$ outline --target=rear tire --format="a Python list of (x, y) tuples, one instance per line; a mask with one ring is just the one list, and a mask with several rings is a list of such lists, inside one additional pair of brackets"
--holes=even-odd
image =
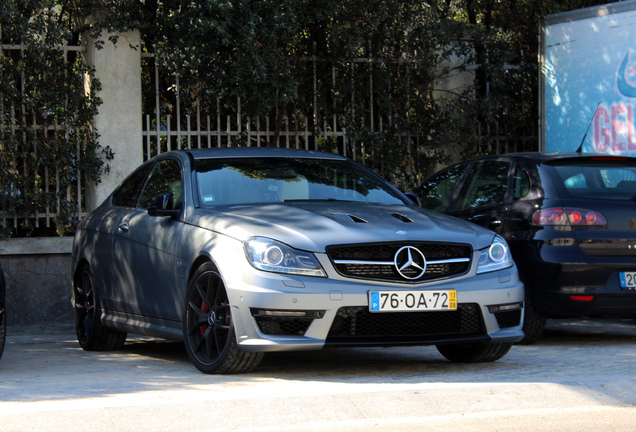
[(524, 307), (524, 320), (523, 329), (525, 337), (516, 344), (527, 345), (534, 344), (541, 336), (545, 328), (547, 320), (546, 316), (537, 311), (530, 298), (526, 295)]
[(197, 269), (188, 286), (185, 301), (183, 320), (183, 333), (186, 350), (191, 361), (198, 370), (204, 373), (228, 374), (243, 373), (253, 370), (259, 364), (263, 357), (263, 353), (241, 351), (237, 343), (232, 315), (232, 310), (223, 280), (212, 263), (205, 263)]
[(6, 289), (4, 279), (4, 270), (2, 266), (0, 262), (0, 359), (2, 356), (5, 344), (6, 336), (6, 316), (5, 301)]
[(75, 279), (73, 291), (74, 316), (76, 332), (79, 344), (84, 350), (91, 351), (108, 351), (121, 349), (124, 345), (127, 335), (126, 333), (112, 330), (107, 328), (100, 321), (101, 311), (98, 294), (95, 288), (94, 279), (92, 272), (89, 266), (85, 263), (80, 269)]
[(4, 310), (3, 309), (0, 313), (1, 317), (0, 318), (0, 358), (2, 358), (2, 356), (4, 348), (6, 336), (6, 314)]
[(450, 361), (464, 363), (493, 362), (500, 359), (507, 354), (513, 343), (464, 343), (460, 344), (437, 345), (436, 347), (441, 354)]

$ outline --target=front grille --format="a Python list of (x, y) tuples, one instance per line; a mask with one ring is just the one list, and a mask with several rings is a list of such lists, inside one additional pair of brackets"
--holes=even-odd
[(404, 342), (421, 343), (432, 342), (447, 339), (454, 339), (485, 335), (485, 330), (479, 306), (475, 304), (459, 304), (457, 311), (405, 312), (371, 313), (366, 306), (358, 307), (344, 307), (338, 310), (337, 315), (333, 322), (326, 342), (336, 344), (373, 342), (378, 343)]
[[(366, 279), (417, 283), (425, 281), (462, 275), (469, 271), (472, 246), (464, 244), (427, 243), (383, 243), (381, 244), (369, 244), (338, 246), (329, 246), (327, 251), (337, 271), (343, 276)], [(426, 272), (418, 277), (419, 272), (417, 268), (399, 272), (395, 263), (396, 255), (400, 249), (408, 246), (416, 248), (426, 259)]]
[(254, 316), (256, 322), (261, 333), (266, 335), (281, 336), (303, 336), (313, 321), (313, 319), (309, 318), (281, 317), (272, 317)]
[(500, 328), (505, 328), (519, 326), (521, 321), (521, 316), (522, 312), (519, 308), (519, 310), (504, 311), (500, 312), (495, 312), (494, 314)]

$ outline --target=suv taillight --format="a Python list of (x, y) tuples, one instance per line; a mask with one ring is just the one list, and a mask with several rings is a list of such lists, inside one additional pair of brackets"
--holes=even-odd
[(575, 226), (603, 226), (607, 224), (606, 218), (600, 213), (595, 211), (575, 208), (551, 208), (549, 209), (543, 209), (535, 212), (533, 216), (533, 224), (541, 226), (562, 226), (566, 225)]

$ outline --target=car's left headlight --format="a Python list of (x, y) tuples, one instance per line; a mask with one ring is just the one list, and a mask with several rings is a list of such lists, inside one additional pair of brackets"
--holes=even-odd
[(497, 235), (489, 247), (481, 251), (477, 270), (477, 274), (495, 271), (507, 268), (513, 266), (512, 261), (507, 243), (502, 237)]
[(268, 238), (260, 237), (253, 237), (244, 242), (244, 247), (248, 260), (255, 268), (266, 271), (298, 275), (311, 276), (326, 277), (326, 274), (317, 259), (312, 253), (295, 249), (285, 244)]

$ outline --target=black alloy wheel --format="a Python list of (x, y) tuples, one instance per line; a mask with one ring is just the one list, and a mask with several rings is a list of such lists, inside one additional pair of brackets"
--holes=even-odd
[(225, 374), (249, 372), (257, 366), (263, 357), (263, 353), (246, 352), (241, 350), (237, 344), (231, 312), (231, 307), (224, 283), (220, 275), (212, 263), (206, 263), (197, 269), (190, 282), (186, 294), (183, 327), (185, 345), (188, 354), (192, 362), (201, 372)]
[(75, 278), (73, 293), (74, 313), (75, 326), (78, 342), (83, 349), (89, 351), (104, 351), (121, 349), (126, 341), (127, 333), (111, 330), (104, 327), (100, 320), (101, 311), (97, 291), (95, 288), (94, 279), (91, 269), (88, 265), (83, 265)]

